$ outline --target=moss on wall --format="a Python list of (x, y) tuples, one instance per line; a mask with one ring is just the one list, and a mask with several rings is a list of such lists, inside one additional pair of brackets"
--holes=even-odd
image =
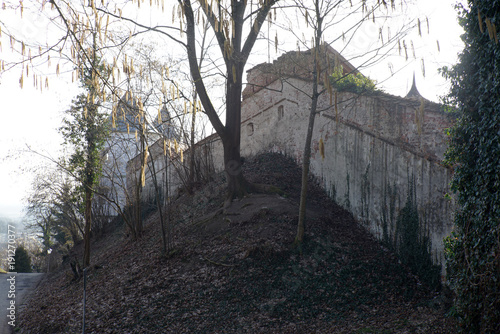
[(366, 168), (365, 173), (363, 173), (361, 183), (361, 215), (363, 219), (366, 224), (369, 224), (369, 218), (370, 206), (369, 208), (370, 203), (369, 202), (371, 190), (371, 186), (369, 176), (370, 167), (370, 163), (369, 162)]
[(352, 209), (351, 208), (350, 197), (350, 176), (349, 172), (347, 172), (346, 181), (346, 192), (344, 196), (344, 207), (348, 210)]
[(397, 197), (397, 188), (395, 182), (392, 186), (389, 182), (384, 189), (384, 193), (382, 201), (382, 237), (382, 241), (387, 244), (392, 244), (391, 236), (395, 226), (396, 199)]

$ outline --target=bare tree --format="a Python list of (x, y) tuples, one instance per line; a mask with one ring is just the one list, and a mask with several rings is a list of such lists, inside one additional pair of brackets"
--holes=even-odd
[[(404, 23), (393, 36), (389, 36), (384, 40), (383, 36), (379, 35), (379, 42), (370, 50), (365, 51), (364, 60), (357, 68), (346, 67), (346, 60), (332, 49), (329, 44), (345, 37), (345, 30), (349, 32), (350, 40), (354, 37), (360, 26), (369, 21), (375, 22), (378, 16), (383, 17), (387, 16), (388, 12), (395, 9), (394, 0), (391, 7), (387, 2), (374, 1), (371, 7), (365, 0), (356, 3), (339, 0), (335, 1), (325, 0), (295, 0), (295, 8), (299, 11), (299, 16), (305, 18), (307, 28), (313, 33), (312, 41), (307, 60), (297, 64), (303, 73), (311, 82), (310, 91), (299, 90), (311, 100), (310, 106), (307, 130), (303, 152), (301, 186), (299, 216), (295, 243), (300, 247), (304, 239), (307, 193), (311, 152), (311, 144), (314, 127), (315, 119), (320, 112), (325, 111), (324, 106), (318, 109), (318, 102), (321, 95), (330, 94), (330, 104), (327, 109), (334, 108), (338, 117), (336, 105), (339, 83), (349, 81), (350, 78), (355, 78), (353, 84), (358, 85), (356, 93), (361, 94), (374, 90), (375, 86), (373, 82), (359, 73), (359, 69), (379, 61), (392, 50), (394, 50), (399, 40), (405, 36), (409, 28)], [(325, 32), (336, 29), (343, 32), (331, 33), (334, 37), (332, 41), (327, 43), (324, 36)], [(295, 34), (299, 44), (306, 46), (305, 40), (290, 30)], [(319, 141), (320, 153), (324, 156), (324, 149), (322, 140)], [(340, 24), (344, 20), (351, 22), (343, 25), (343, 30), (338, 29)], [(354, 14), (361, 15), (361, 19), (353, 19)], [(286, 77), (281, 78), (286, 81)]]
[[(206, 0), (200, 2), (200, 7), (212, 29), (212, 33), (216, 36), (217, 43), (225, 65), (226, 92), (225, 109), (225, 124), (223, 124), (215, 109), (209, 96), (201, 73), (197, 59), (196, 30), (195, 31), (196, 20), (192, 0), (179, 0), (186, 23), (186, 47), (191, 73), (197, 92), (205, 111), (213, 126), (221, 138), (224, 149), (224, 166), (228, 183), (227, 199), (230, 200), (235, 197), (240, 197), (251, 190), (251, 186), (243, 176), (241, 168), (240, 146), (241, 134), (241, 95), (243, 83), (242, 79), (244, 68), (263, 24), (270, 10), (277, 0), (270, 0), (255, 4), (251, 1), (238, 0), (222, 1), (217, 1), (214, 6)], [(246, 22), (250, 27), (244, 36)]]
[(36, 231), (40, 236), (44, 247), (44, 251), (52, 247), (54, 241), (62, 245), (67, 243), (74, 244), (81, 240), (83, 233), (82, 215), (80, 211), (82, 199), (76, 188), (76, 184), (72, 182), (71, 178), (64, 170), (60, 169), (45, 168), (38, 172), (32, 183), (32, 190), (26, 199), (27, 206), (26, 213), (28, 220), (28, 227)]

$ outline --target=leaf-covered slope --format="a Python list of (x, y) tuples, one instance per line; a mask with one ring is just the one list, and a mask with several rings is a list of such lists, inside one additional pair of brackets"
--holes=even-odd
[[(87, 333), (376, 333), (454, 333), (453, 320), (445, 318), (441, 309), (431, 307), (434, 296), (421, 285), (416, 277), (399, 265), (395, 256), (366, 233), (347, 212), (332, 203), (318, 187), (311, 186), (305, 245), (302, 256), (291, 247), (296, 229), (300, 172), (292, 160), (273, 154), (265, 154), (245, 163), (246, 175), (254, 182), (273, 184), (284, 190), (288, 196), (268, 195), (251, 195), (237, 202), (224, 214), (215, 214), (223, 202), (224, 185), (220, 177), (200, 190), (193, 197), (181, 196), (174, 205), (175, 249), (169, 257), (161, 257), (158, 216), (154, 215), (148, 219), (145, 236), (137, 242), (127, 239), (122, 228), (93, 244), (93, 265), (88, 275)], [(72, 282), (68, 266), (64, 264), (57, 273), (51, 274), (39, 288), (26, 309), (22, 312), (20, 326), (25, 333), (81, 333), (82, 281)]]

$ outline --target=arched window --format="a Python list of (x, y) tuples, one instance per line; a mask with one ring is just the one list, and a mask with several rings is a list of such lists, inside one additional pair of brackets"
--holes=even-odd
[(252, 123), (248, 123), (247, 126), (247, 135), (249, 136), (253, 135), (254, 131), (254, 124)]

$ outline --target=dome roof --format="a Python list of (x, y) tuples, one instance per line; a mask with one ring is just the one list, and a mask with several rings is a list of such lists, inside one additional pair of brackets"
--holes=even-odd
[[(136, 129), (140, 128), (142, 120), (139, 114), (139, 109), (137, 100), (134, 98), (130, 92), (126, 92), (119, 101), (116, 110), (115, 128), (112, 128), (112, 132), (119, 133), (134, 133)], [(165, 105), (161, 108), (161, 124), (158, 119), (154, 120), (153, 124), (147, 124), (149, 132), (156, 132), (161, 134), (167, 138), (172, 140), (175, 139), (179, 142), (180, 138), (179, 132), (175, 127), (171, 121), (171, 117), (169, 112)], [(112, 123), (112, 114), (109, 119)], [(150, 128), (154, 126), (154, 130)]]
[[(133, 96), (128, 90), (122, 97), (119, 101), (116, 109), (116, 113), (115, 126), (112, 130), (114, 132), (124, 132), (135, 131), (135, 129), (139, 128), (141, 121), (139, 114), (139, 110), (136, 99)], [(112, 120), (113, 115), (110, 115), (110, 120)]]

